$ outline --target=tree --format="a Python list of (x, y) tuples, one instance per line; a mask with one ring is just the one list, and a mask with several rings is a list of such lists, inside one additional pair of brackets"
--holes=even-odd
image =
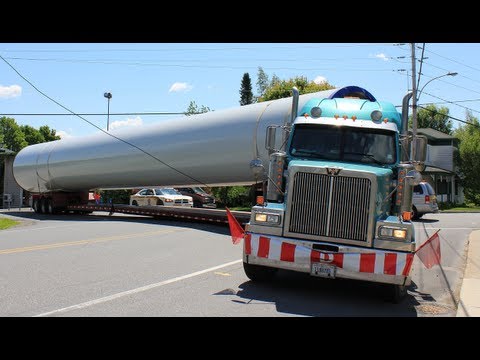
[(464, 125), (455, 130), (454, 134), (459, 140), (459, 153), (457, 158), (456, 156), (456, 163), (459, 167), (462, 178), (462, 183), (466, 200), (476, 205), (480, 205), (480, 177), (477, 175), (480, 174), (480, 124), (478, 119), (473, 116), (471, 112), (467, 111), (466, 118), (467, 124)]
[(190, 103), (185, 114), (186, 116), (190, 116), (195, 114), (204, 113), (211, 111), (210, 108), (203, 105), (202, 106), (198, 106), (195, 101), (190, 101)]
[(41, 143), (45, 142), (45, 138), (39, 130), (32, 127), (28, 125), (21, 125), (20, 128), (23, 133), (24, 133), (26, 142), (30, 145)]
[(294, 78), (287, 80), (281, 80), (274, 75), (271, 82), (269, 86), (265, 91), (263, 95), (259, 98), (258, 102), (273, 100), (284, 98), (292, 96), (292, 89), (294, 86), (298, 89), (300, 94), (304, 94), (332, 89), (335, 88), (326, 81), (319, 84), (309, 80), (303, 76), (298, 76)]
[(27, 142), (25, 139), (25, 135), (22, 131), (20, 127), (13, 118), (1, 117), (0, 120), (0, 143), (2, 143), (4, 148), (17, 152), (29, 144)]
[(257, 79), (256, 86), (257, 84), (258, 97), (259, 97), (263, 96), (266, 90), (269, 86), (269, 78), (267, 74), (265, 72), (262, 67), (258, 67)]
[(60, 136), (56, 135), (56, 130), (48, 128), (50, 127), (46, 125), (39, 127), (39, 131), (43, 136), (46, 142), (57, 140), (61, 140)]
[[(442, 107), (438, 108), (434, 104), (430, 104), (423, 108), (419, 108), (417, 115), (417, 128), (431, 128), (446, 134), (452, 135), (452, 128), (453, 126), (452, 121), (449, 117), (449, 109), (446, 107)], [(412, 118), (410, 115), (409, 122), (409, 127), (412, 128)]]
[(250, 104), (252, 104), (254, 99), (252, 89), (251, 79), (250, 78), (249, 73), (244, 73), (241, 83), (241, 87), (239, 92), (240, 94), (240, 105), (242, 106)]

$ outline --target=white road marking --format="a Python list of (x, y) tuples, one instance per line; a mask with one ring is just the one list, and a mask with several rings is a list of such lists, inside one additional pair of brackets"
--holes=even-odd
[(63, 308), (40, 314), (33, 316), (34, 317), (42, 317), (84, 308), (106, 302), (111, 301), (123, 297), (135, 294), (146, 291), (169, 284), (190, 278), (223, 268), (232, 265), (240, 263), (243, 261), (242, 259), (226, 263), (213, 267), (199, 271), (185, 275), (160, 282), (148, 285), (134, 289), (122, 292), (105, 297), (75, 305)]

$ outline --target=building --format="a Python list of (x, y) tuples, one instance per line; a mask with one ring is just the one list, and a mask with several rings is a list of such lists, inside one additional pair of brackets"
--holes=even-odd
[(421, 128), (417, 129), (417, 134), (426, 136), (428, 141), (426, 159), (426, 167), (422, 174), (425, 180), (429, 182), (435, 190), (438, 202), (448, 202), (458, 204), (464, 203), (463, 189), (461, 186), (461, 181), (458, 175), (458, 170), (455, 165), (454, 160), (455, 153), (458, 152), (458, 139), (452, 136), (430, 128)]
[(0, 192), (2, 200), (0, 204), (0, 208), (21, 207), (23, 202), (23, 189), (19, 187), (14, 178), (13, 173), (13, 163), (15, 156), (15, 152), (5, 148), (3, 148), (0, 143)]

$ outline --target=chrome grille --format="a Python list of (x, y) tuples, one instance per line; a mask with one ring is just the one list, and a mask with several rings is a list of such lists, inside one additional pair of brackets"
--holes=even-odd
[(367, 241), (369, 218), (371, 183), (370, 179), (341, 176), (332, 176), (320, 174), (297, 172), (294, 177), (290, 209), (290, 221), (288, 228), (290, 233), (294, 233), (361, 241)]

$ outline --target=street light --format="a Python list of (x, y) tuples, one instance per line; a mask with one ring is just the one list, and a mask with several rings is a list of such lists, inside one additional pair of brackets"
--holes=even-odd
[(108, 99), (108, 103), (107, 118), (107, 131), (109, 131), (109, 107), (110, 99), (112, 98), (112, 94), (110, 92), (106, 92), (105, 94), (104, 92), (104, 97)]
[(447, 76), (454, 76), (458, 75), (458, 72), (448, 72), (448, 73), (435, 77), (431, 79), (427, 82), (426, 82), (418, 93), (417, 97), (417, 103), (423, 90), (426, 86), (427, 85), (431, 82), (437, 79)]

